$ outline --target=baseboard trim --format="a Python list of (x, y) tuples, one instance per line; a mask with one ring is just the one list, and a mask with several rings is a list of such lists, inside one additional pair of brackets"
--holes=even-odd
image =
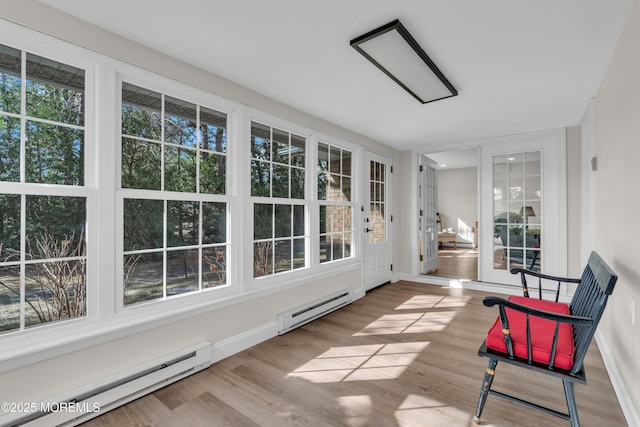
[(631, 426), (640, 426), (640, 412), (631, 399), (630, 394), (623, 380), (624, 376), (620, 371), (611, 354), (610, 348), (599, 329), (596, 330), (595, 338), (606, 369), (628, 425)]
[(219, 342), (212, 345), (212, 363), (215, 363), (251, 347), (259, 344), (278, 335), (278, 322), (275, 320), (257, 328), (253, 329)]

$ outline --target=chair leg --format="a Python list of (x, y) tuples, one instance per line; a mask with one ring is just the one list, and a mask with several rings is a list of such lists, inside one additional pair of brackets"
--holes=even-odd
[(574, 392), (574, 386), (573, 381), (563, 380), (563, 384), (570, 418), (571, 423), (571, 427), (579, 427), (580, 425), (577, 408)]
[(482, 387), (480, 396), (475, 415), (473, 419), (476, 424), (480, 423), (480, 417), (487, 399), (495, 373), (495, 369), (497, 365), (498, 361), (495, 359), (489, 359), (488, 367), (485, 373)]

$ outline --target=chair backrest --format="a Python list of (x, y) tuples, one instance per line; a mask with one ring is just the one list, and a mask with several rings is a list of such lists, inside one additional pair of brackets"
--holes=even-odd
[(618, 277), (596, 252), (592, 252), (587, 265), (584, 270), (579, 284), (570, 304), (570, 311), (572, 315), (593, 318), (593, 324), (588, 326), (573, 325), (573, 331), (575, 348), (574, 365), (571, 372), (575, 374), (582, 369), (585, 356), (606, 305), (608, 298), (612, 293)]

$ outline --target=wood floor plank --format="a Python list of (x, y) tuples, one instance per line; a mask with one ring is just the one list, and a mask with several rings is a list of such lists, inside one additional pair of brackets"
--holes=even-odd
[[(409, 282), (399, 282), (370, 290), (365, 297), (344, 308), (282, 336), (276, 337), (219, 362), (204, 371), (88, 422), (86, 426), (248, 426), (471, 426), (487, 360), (477, 356), (477, 350), (498, 313), (481, 305), (485, 293)], [(627, 426), (597, 347), (594, 342), (585, 359), (588, 378), (587, 386), (576, 385), (575, 391), (582, 427)], [(507, 365), (498, 365), (494, 386), (506, 392), (518, 393), (544, 405), (565, 411), (562, 383), (555, 378)], [(569, 426), (566, 421), (489, 396), (483, 415), (483, 425), (498, 427)]]

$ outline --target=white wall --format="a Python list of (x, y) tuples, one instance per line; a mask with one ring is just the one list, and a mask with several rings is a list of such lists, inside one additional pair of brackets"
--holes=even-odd
[[(240, 303), (143, 331), (137, 330), (135, 334), (110, 341), (100, 337), (77, 342), (65, 349), (55, 349), (46, 360), (0, 374), (0, 401), (29, 402), (57, 395), (66, 391), (185, 347), (206, 340), (215, 344), (239, 337), (247, 342), (272, 335), (277, 314), (340, 289), (362, 289), (362, 276), (360, 268), (346, 270), (332, 277), (310, 279), (305, 283), (289, 290)], [(3, 0), (0, 17), (83, 47), (259, 109), (273, 115), (364, 147), (394, 158), (398, 152), (382, 144), (299, 111), (219, 77), (95, 27), (49, 8), (34, 0)], [(394, 253), (400, 253), (397, 239), (394, 243)], [(394, 191), (398, 190), (400, 182), (394, 181)]]
[(600, 325), (598, 335), (601, 351), (607, 353), (614, 363), (609, 370), (612, 380), (623, 385), (626, 392), (619, 396), (630, 425), (640, 425), (640, 381), (640, 261), (638, 242), (640, 201), (640, 90), (640, 5), (635, 2), (618, 44), (617, 48), (596, 96), (595, 111), (595, 140), (598, 169), (595, 173), (596, 189), (596, 248), (619, 276), (617, 285)]
[(458, 244), (463, 243), (473, 243), (473, 238), (471, 234), (471, 229), (479, 219), (477, 214), (478, 210), (478, 188), (477, 167), (450, 169), (438, 169), (437, 173), (438, 189), (438, 211), (443, 221), (443, 228), (454, 228), (458, 235)]

